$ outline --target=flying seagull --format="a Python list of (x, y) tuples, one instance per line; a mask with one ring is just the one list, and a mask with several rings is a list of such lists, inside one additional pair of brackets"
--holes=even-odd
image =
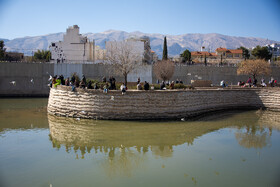
[(9, 82), (15, 86), (16, 85), (16, 81), (11, 81), (12, 82)]
[(53, 77), (52, 78), (51, 74), (48, 80), (49, 81), (51, 81)]
[(33, 78), (29, 81), (34, 84), (34, 82)]

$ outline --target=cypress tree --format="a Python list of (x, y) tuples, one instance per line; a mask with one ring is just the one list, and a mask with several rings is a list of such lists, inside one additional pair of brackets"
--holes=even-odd
[(168, 58), (167, 44), (166, 37), (164, 37), (164, 42), (163, 51), (162, 60), (167, 60)]
[(3, 40), (1, 40), (0, 43), (0, 60), (4, 60), (5, 56), (5, 48), (4, 47), (5, 45)]

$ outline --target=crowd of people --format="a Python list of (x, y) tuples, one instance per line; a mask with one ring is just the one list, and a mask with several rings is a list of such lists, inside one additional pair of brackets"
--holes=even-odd
[(246, 82), (242, 81), (240, 81), (238, 82), (238, 86), (245, 87), (256, 87), (260, 86), (263, 87), (267, 87), (268, 85), (272, 87), (278, 86), (277, 85), (277, 80), (272, 77), (270, 79), (268, 82), (268, 83), (267, 85), (264, 78), (262, 78), (260, 83), (258, 86), (258, 82), (256, 78), (255, 78), (252, 80), (250, 76)]
[[(183, 84), (183, 81), (178, 79), (175, 81), (177, 82), (173, 81), (162, 81), (160, 84), (159, 80), (157, 80), (157, 84), (159, 84), (159, 89), (162, 90), (166, 90), (167, 88), (171, 89), (175, 89), (175, 84)], [(148, 90), (150, 89), (153, 90), (155, 89), (155, 87), (152, 83), (151, 87), (147, 81), (144, 82), (143, 87), (142, 86), (140, 82), (140, 78), (138, 78), (137, 83), (137, 90), (143, 90), (141, 89)]]
[[(85, 76), (83, 75), (81, 81), (78, 76), (74, 74), (70, 79), (69, 77), (65, 80), (63, 75), (57, 76), (52, 77), (52, 79), (50, 83), (50, 87), (57, 87), (57, 85), (60, 85), (71, 86), (73, 91), (77, 88), (90, 89), (99, 89), (103, 90), (104, 93), (108, 93), (109, 90), (117, 90), (116, 84), (116, 80), (115, 78), (111, 76), (108, 81), (106, 77), (101, 78), (101, 83), (96, 82), (92, 82), (92, 80), (87, 81)], [(153, 84), (150, 86), (149, 82), (145, 81), (142, 84), (140, 78), (139, 79), (138, 77), (136, 86), (137, 90), (153, 90), (156, 88)], [(160, 90), (166, 90), (168, 85), (170, 89), (175, 89), (175, 85), (175, 81), (162, 81), (159, 86), (160, 86)], [(122, 91), (122, 94), (125, 94), (128, 88), (125, 84), (126, 83), (122, 83), (120, 86), (120, 90)], [(183, 84), (182, 80), (176, 79), (176, 84)]]
[(91, 80), (87, 81), (85, 76), (83, 74), (81, 81), (78, 76), (74, 74), (73, 76), (72, 74), (71, 80), (69, 77), (65, 80), (63, 75), (57, 76), (57, 75), (53, 77), (52, 78), (50, 81), (49, 86), (56, 88), (58, 84), (59, 85), (71, 86), (73, 91), (76, 89), (74, 88), (93, 89), (104, 89), (104, 93), (105, 91), (107, 93), (109, 89), (112, 90), (116, 90), (116, 80), (114, 77), (110, 77), (109, 80), (109, 82), (106, 81), (106, 77), (103, 77), (102, 81), (102, 85), (104, 86), (99, 86), (97, 82), (93, 83)]
[[(81, 81), (79, 78), (75, 73), (71, 78), (64, 79), (64, 75), (56, 76), (52, 77), (49, 86), (56, 88), (58, 84), (59, 85), (71, 86), (73, 92), (75, 88), (92, 89), (99, 89), (103, 90), (104, 93), (108, 93), (109, 90), (117, 90), (116, 81), (115, 77), (110, 76), (108, 82), (106, 78), (107, 77), (103, 77), (101, 83), (99, 83), (95, 81), (89, 80), (87, 81), (85, 76), (83, 75)], [(238, 86), (243, 87), (257, 87), (259, 86), (264, 87), (269, 86), (273, 87), (277, 86), (277, 80), (272, 77), (270, 79), (267, 84), (264, 78), (261, 79), (260, 84), (258, 84), (258, 82), (256, 78), (252, 80), (250, 76), (246, 82), (242, 81), (238, 81)], [(171, 89), (175, 89), (175, 84), (183, 84), (182, 80), (177, 79), (176, 81), (162, 81), (157, 89), (164, 90), (168, 89), (167, 88)], [(140, 78), (139, 79), (138, 77), (136, 86), (137, 90), (153, 90), (156, 88), (153, 84), (150, 86), (149, 82), (145, 81), (142, 84)], [(122, 83), (120, 86), (120, 90), (122, 91), (122, 94), (125, 94), (128, 88), (125, 84), (126, 83)], [(220, 83), (221, 88), (222, 87), (227, 87), (226, 83), (223, 79)], [(159, 83), (159, 79), (157, 82)]]

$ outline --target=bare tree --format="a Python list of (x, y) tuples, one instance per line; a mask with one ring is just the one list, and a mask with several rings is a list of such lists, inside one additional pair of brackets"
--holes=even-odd
[(154, 72), (157, 78), (164, 81), (169, 80), (170, 80), (173, 75), (175, 70), (175, 66), (173, 62), (171, 61), (165, 60), (163, 61), (157, 61), (154, 65)]
[(271, 68), (268, 62), (264, 60), (260, 59), (255, 59), (257, 60), (250, 60), (242, 61), (239, 65), (237, 70), (237, 74), (242, 74), (251, 75), (254, 79), (259, 75), (269, 75), (271, 72)]
[(135, 69), (141, 64), (142, 64), (143, 51), (144, 49), (139, 48), (139, 44), (138, 46), (137, 43), (129, 41), (109, 41), (111, 42), (106, 42), (106, 55), (107, 59), (115, 68), (117, 74), (120, 74), (124, 76), (124, 81), (126, 86), (127, 84), (127, 77), (129, 73)]

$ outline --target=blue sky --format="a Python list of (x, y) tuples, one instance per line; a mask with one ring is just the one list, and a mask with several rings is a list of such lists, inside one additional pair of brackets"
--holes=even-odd
[(34, 36), (60, 32), (65, 32), (67, 27), (75, 24), (79, 25), (81, 33), (94, 32), (102, 32), (110, 29), (128, 31), (126, 32), (139, 31), (146, 33), (156, 33), (177, 35), (188, 33), (217, 33), (234, 36), (257, 37), (270, 39), (280, 41), (280, 0), (101, 0), (97, 1), (93, 0), (77, 0), (73, 1), (67, 0), (0, 0), (0, 38), (5, 38), (10, 39), (27, 36)]

